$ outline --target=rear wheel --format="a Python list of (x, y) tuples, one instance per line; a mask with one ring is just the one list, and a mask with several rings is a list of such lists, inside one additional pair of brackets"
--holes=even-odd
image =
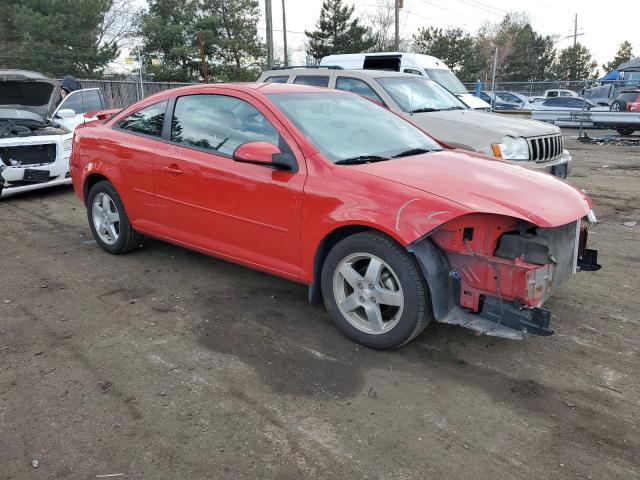
[(105, 180), (95, 184), (91, 189), (87, 198), (87, 211), (90, 228), (97, 243), (106, 251), (113, 254), (125, 253), (140, 247), (145, 237), (132, 228), (121, 199), (113, 185)]
[(324, 263), (322, 274), (322, 289), (326, 306), (337, 327), (352, 340), (372, 348), (387, 349), (400, 347), (422, 332), (432, 318), (432, 313), (427, 286), (421, 276), (418, 265), (405, 249), (389, 238), (379, 233), (361, 233), (349, 237), (339, 242), (331, 249)]
[(635, 130), (635, 128), (631, 127), (619, 127), (616, 129), (619, 134), (623, 136), (628, 136), (633, 134)]
[(622, 102), (618, 100), (617, 100), (613, 102), (610, 108), (611, 111), (617, 111), (615, 112), (621, 111), (625, 111), (626, 109), (626, 105)]

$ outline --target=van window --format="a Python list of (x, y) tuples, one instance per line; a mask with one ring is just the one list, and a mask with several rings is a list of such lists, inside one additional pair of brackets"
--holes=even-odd
[(322, 87), (328, 87), (329, 82), (329, 78), (330, 77), (326, 76), (301, 75), (296, 77), (293, 83), (297, 84), (313, 86)]
[(401, 56), (397, 55), (383, 55), (379, 56), (366, 56), (364, 62), (363, 69), (384, 70), (396, 71), (399, 72), (401, 64)]
[(416, 75), (423, 76), (422, 72), (418, 70), (409, 68), (405, 68), (402, 72)]
[(352, 92), (358, 94), (375, 102), (384, 106), (384, 102), (366, 82), (360, 79), (348, 77), (341, 77), (343, 76), (337, 78), (335, 89)]
[(289, 76), (287, 75), (280, 75), (278, 76), (271, 76), (265, 79), (264, 83), (287, 83)]

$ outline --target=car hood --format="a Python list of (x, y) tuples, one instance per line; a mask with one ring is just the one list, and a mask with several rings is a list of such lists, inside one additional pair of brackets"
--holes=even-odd
[(53, 82), (46, 79), (22, 79), (16, 76), (6, 76), (0, 75), (0, 108), (17, 109), (30, 111), (41, 116), (46, 116), (50, 105), (55, 101), (54, 95), (55, 91)]
[(453, 110), (430, 112), (415, 114), (410, 118), (419, 124), (421, 117), (426, 118), (426, 117), (435, 118), (439, 120), (484, 130), (495, 134), (499, 134), (500, 138), (506, 135), (517, 137), (532, 137), (546, 135), (559, 134), (560, 130), (558, 127), (542, 122), (520, 118), (517, 118), (512, 115), (500, 114), (466, 109), (468, 110)]
[(448, 200), (466, 207), (474, 212), (499, 214), (527, 220), (541, 227), (548, 227), (564, 225), (584, 216), (591, 210), (591, 203), (584, 194), (558, 178), (474, 153), (451, 150), (447, 150), (375, 163), (347, 166), (362, 173), (407, 186)]

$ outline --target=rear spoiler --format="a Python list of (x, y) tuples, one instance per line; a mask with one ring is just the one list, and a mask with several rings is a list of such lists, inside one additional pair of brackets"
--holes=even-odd
[(109, 119), (124, 109), (105, 109), (103, 110), (99, 110), (95, 111), (85, 112), (84, 117), (87, 119), (96, 119), (100, 121), (104, 121)]

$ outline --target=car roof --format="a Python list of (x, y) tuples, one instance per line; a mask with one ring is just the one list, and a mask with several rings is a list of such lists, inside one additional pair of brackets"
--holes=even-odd
[(413, 74), (387, 70), (359, 69), (335, 69), (313, 68), (288, 68), (290, 69), (265, 70), (262, 75), (277, 76), (282, 76), (289, 75), (293, 73), (297, 74), (321, 76), (327, 76), (333, 72), (342, 76), (351, 76), (372, 78), (395, 77), (427, 78)]

